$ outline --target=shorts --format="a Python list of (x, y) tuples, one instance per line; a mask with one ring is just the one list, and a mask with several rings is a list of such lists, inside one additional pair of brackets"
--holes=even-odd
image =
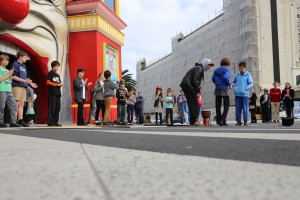
[(24, 101), (25, 103), (26, 99), (26, 88), (22, 87), (12, 87), (12, 92), (16, 101)]

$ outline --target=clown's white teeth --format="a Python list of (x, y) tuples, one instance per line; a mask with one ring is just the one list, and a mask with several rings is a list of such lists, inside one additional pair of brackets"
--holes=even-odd
[(8, 42), (4, 41), (0, 41), (0, 52), (3, 53), (9, 54), (15, 56), (16, 56), (17, 52), (21, 50), (20, 48)]

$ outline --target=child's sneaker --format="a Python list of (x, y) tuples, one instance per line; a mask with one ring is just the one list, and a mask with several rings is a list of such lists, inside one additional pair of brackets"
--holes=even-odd
[(6, 128), (8, 126), (4, 123), (0, 123), (0, 128)]

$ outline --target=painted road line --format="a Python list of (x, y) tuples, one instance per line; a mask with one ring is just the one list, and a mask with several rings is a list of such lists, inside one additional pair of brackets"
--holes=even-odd
[(104, 129), (98, 130), (84, 129), (80, 129), (78, 130), (89, 132), (94, 132), (115, 133), (140, 134), (159, 135), (180, 136), (187, 136), (206, 137), (225, 138), (229, 138), (250, 139), (256, 139), (277, 140), (283, 140), (300, 141), (300, 134), (293, 134), (287, 133), (282, 134), (278, 133), (272, 133), (268, 134), (262, 133), (228, 133), (208, 132), (160, 132), (154, 131), (156, 132), (150, 131), (134, 131), (114, 130), (102, 130)]

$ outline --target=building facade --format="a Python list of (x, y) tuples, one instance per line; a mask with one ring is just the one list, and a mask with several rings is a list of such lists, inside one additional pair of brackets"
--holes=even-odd
[[(242, 61), (247, 63), (247, 69), (252, 75), (254, 82), (254, 86), (253, 91), (260, 95), (261, 88), (265, 87), (270, 88), (275, 80), (280, 83), (290, 82), (294, 86), (300, 83), (300, 64), (299, 60), (300, 52), (300, 0), (268, 0), (264, 1), (254, 0), (223, 0), (223, 12), (212, 20), (198, 29), (187, 35), (179, 34), (172, 38), (172, 53), (151, 64), (144, 58), (137, 62), (137, 75), (138, 91), (142, 91), (145, 97), (145, 112), (149, 113), (153, 112), (153, 98), (156, 85), (162, 86), (164, 95), (168, 87), (173, 88), (177, 96), (180, 90), (179, 85), (185, 73), (203, 58), (209, 58), (213, 60), (215, 64), (215, 68), (219, 66), (220, 60), (224, 57), (228, 57), (232, 62), (230, 68), (233, 80), (234, 75), (238, 70), (238, 63)], [(214, 108), (214, 85), (211, 81), (211, 77), (214, 69), (207, 71), (202, 86), (202, 92), (205, 108)], [(234, 98), (233, 91), (230, 91), (230, 99), (231, 105), (234, 105)]]

